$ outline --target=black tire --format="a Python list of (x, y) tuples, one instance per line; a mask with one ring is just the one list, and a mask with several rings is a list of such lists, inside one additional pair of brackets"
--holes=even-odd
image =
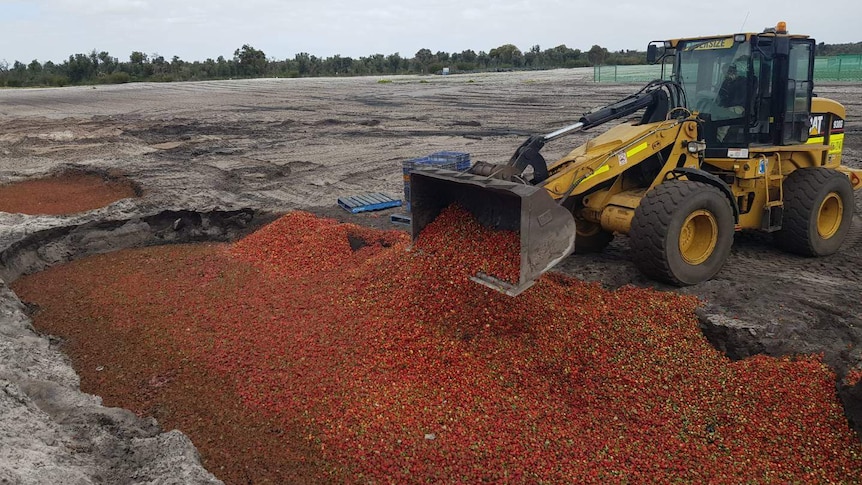
[(602, 229), (601, 225), (581, 220), (576, 218), (576, 233), (574, 254), (585, 254), (601, 252), (607, 247), (614, 237), (613, 233)]
[(710, 279), (721, 269), (728, 257), (733, 241), (735, 226), (732, 208), (727, 198), (718, 188), (699, 182), (675, 180), (662, 183), (645, 195), (635, 212), (629, 236), (634, 263), (646, 276), (678, 286), (693, 285)]
[(805, 256), (823, 256), (835, 253), (849, 234), (855, 204), (852, 187), (847, 176), (835, 170), (819, 167), (798, 169), (790, 173), (784, 182), (784, 207), (782, 223), (782, 229), (773, 234), (778, 246), (786, 251)]

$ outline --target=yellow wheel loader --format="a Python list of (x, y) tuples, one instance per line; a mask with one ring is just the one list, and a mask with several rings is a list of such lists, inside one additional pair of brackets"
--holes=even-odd
[[(648, 61), (662, 64), (662, 77), (621, 101), (585, 114), (577, 123), (546, 135), (532, 136), (521, 145), (507, 163), (494, 164), (478, 162), (466, 173), (435, 169), (416, 171), (411, 176), (412, 231), (414, 239), (447, 205), (458, 203), (488, 227), (519, 231), (521, 246), (520, 280), (511, 282), (480, 274), (474, 280), (515, 296), (572, 252), (601, 251), (616, 234), (628, 234), (634, 262), (646, 276), (676, 285), (692, 285), (712, 278), (727, 260), (736, 230), (758, 230), (772, 233), (780, 248), (809, 257), (835, 253), (848, 233), (855, 204), (853, 191), (862, 188), (862, 171), (841, 165), (846, 110), (838, 103), (813, 94), (815, 40), (806, 36), (788, 34), (784, 22), (761, 32), (651, 42), (647, 52)], [(546, 143), (568, 133), (589, 130), (613, 120), (624, 120), (554, 162), (548, 163), (539, 152)]]

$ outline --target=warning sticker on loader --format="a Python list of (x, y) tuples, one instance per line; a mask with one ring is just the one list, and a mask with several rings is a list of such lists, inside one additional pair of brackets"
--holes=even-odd
[(832, 135), (830, 138), (830, 148), (828, 153), (831, 155), (840, 154), (843, 150), (844, 134), (842, 133), (840, 134)]
[(595, 170), (592, 174), (583, 179), (582, 182), (585, 182), (601, 174), (610, 170), (610, 167), (606, 164), (604, 165), (603, 165), (599, 168)]

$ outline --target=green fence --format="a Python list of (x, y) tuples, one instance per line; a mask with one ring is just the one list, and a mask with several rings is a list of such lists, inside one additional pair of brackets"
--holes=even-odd
[(617, 82), (621, 83), (636, 82), (647, 82), (661, 77), (661, 65), (614, 65), (612, 66), (594, 66), (594, 82)]
[[(862, 81), (862, 55), (840, 55), (842, 56), (820, 57), (815, 58), (815, 66), (814, 77), (815, 81)], [(661, 77), (661, 65), (622, 65), (618, 66), (594, 66), (594, 82), (616, 82), (620, 83), (639, 82), (647, 82)]]
[(817, 57), (815, 60), (815, 80), (832, 81), (862, 81), (862, 55), (840, 55), (842, 56), (824, 57)]

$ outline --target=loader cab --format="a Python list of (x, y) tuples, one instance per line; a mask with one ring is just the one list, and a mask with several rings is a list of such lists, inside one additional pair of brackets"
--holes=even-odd
[(686, 107), (702, 119), (702, 136), (707, 144), (707, 157), (723, 158), (728, 156), (728, 150), (758, 145), (762, 146), (803, 144), (807, 141), (813, 88), (814, 40), (804, 36), (790, 36), (775, 29), (769, 29), (760, 34), (737, 34), (730, 36), (678, 40), (670, 53), (673, 57), (672, 79), (682, 86), (686, 96)]

